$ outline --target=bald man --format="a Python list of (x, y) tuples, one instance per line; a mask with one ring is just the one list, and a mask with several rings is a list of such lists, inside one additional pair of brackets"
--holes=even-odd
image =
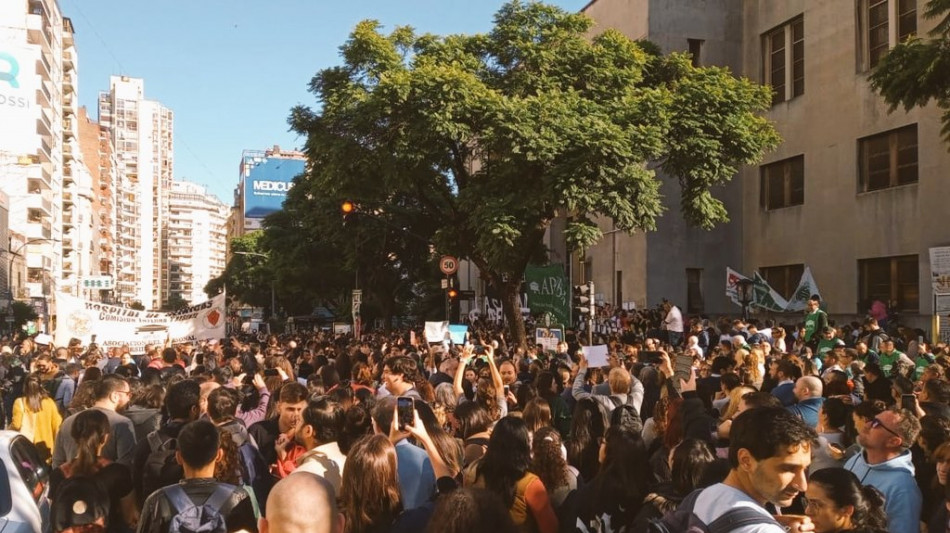
[(818, 422), (818, 413), (823, 403), (824, 399), (822, 396), (823, 388), (823, 383), (818, 377), (812, 376), (805, 376), (798, 379), (793, 392), (798, 402), (786, 408), (791, 412), (796, 415), (804, 421), (807, 425), (813, 429), (817, 428)]
[[(266, 516), (259, 519), (259, 533), (343, 533), (345, 522), (344, 516), (337, 508), (335, 495), (332, 486), (323, 478), (307, 472), (300, 472), (282, 479), (272, 489), (267, 500)], [(306, 513), (299, 512), (306, 508)]]

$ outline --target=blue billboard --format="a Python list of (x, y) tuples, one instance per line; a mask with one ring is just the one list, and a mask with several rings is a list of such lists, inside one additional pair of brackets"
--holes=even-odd
[(305, 160), (295, 158), (268, 157), (246, 162), (247, 173), (244, 180), (244, 218), (261, 219), (274, 212), (281, 210), (288, 191), (293, 187), (293, 178), (305, 172)]

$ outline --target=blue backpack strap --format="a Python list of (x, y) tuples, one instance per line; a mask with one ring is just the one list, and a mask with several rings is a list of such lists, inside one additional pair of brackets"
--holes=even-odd
[(166, 497), (175, 509), (176, 514), (180, 514), (189, 509), (195, 506), (195, 504), (179, 484), (174, 484), (164, 488), (163, 491)]
[(780, 528), (784, 529), (784, 527), (772, 517), (766, 515), (761, 512), (749, 507), (737, 507), (727, 512), (711, 522), (707, 527), (710, 533), (729, 533), (739, 528), (750, 525), (763, 524), (772, 524)]
[(236, 489), (236, 487), (230, 484), (220, 483), (216, 487), (212, 494), (208, 498), (203, 505), (211, 508), (217, 511), (220, 511), (224, 505), (230, 498)]

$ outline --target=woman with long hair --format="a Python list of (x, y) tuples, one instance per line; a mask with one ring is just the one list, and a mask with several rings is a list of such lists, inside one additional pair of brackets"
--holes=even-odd
[(531, 464), (531, 451), (527, 427), (521, 419), (511, 416), (500, 419), (493, 429), (487, 451), (481, 459), (469, 467), (465, 473), (465, 485), (483, 488), (501, 496), (502, 503), (508, 507), (512, 520), (522, 531), (538, 533), (555, 533), (558, 529), (558, 521), (543, 483), (538, 476), (529, 471)]
[(454, 412), (458, 427), (456, 437), (462, 439), (464, 444), (464, 451), (463, 466), (467, 466), (483, 456), (488, 446), (492, 421), (488, 411), (476, 403), (466, 401), (459, 404)]
[(31, 374), (24, 377), (23, 395), (13, 402), (12, 420), (9, 429), (21, 432), (26, 438), (35, 444), (41, 457), (48, 462), (52, 459), (52, 449), (61, 424), (63, 419), (54, 401), (50, 398), (42, 385), (39, 376)]
[(931, 460), (935, 465), (936, 474), (932, 484), (931, 491), (932, 511), (929, 516), (925, 515), (921, 518), (927, 520), (928, 531), (939, 531), (944, 528), (950, 519), (950, 510), (948, 506), (950, 502), (950, 481), (950, 442), (945, 442), (937, 447), (931, 455)]
[[(805, 498), (806, 502), (805, 514), (810, 517), (815, 527), (815, 533), (841, 533), (845, 532), (882, 533), (887, 532), (887, 518), (884, 508), (884, 497), (877, 489), (870, 485), (862, 486), (855, 474), (843, 468), (827, 468), (816, 471), (809, 476)], [(945, 528), (945, 524), (941, 524), (939, 531)]]
[(646, 531), (650, 520), (661, 517), (666, 513), (676, 508), (687, 495), (694, 490), (701, 487), (700, 482), (706, 472), (706, 468), (716, 460), (716, 456), (713, 450), (705, 441), (698, 439), (686, 439), (676, 446), (669, 457), (671, 473), (671, 480), (658, 485), (655, 490), (645, 497), (642, 507), (636, 517), (632, 531)]
[(542, 428), (551, 426), (552, 422), (552, 414), (550, 405), (544, 398), (536, 397), (527, 403), (524, 408), (522, 413), (522, 417), (529, 431), (532, 435)]
[(531, 471), (539, 477), (547, 491), (553, 507), (558, 510), (570, 492), (577, 488), (578, 470), (567, 464), (564, 449), (559, 432), (551, 427), (542, 427), (535, 431), (532, 440), (532, 454)]
[(607, 420), (600, 403), (591, 396), (578, 401), (573, 414), (570, 434), (566, 442), (567, 456), (569, 464), (577, 468), (583, 480), (591, 480), (600, 468), (598, 459), (600, 443), (606, 432)]
[(593, 479), (578, 490), (576, 496), (575, 520), (589, 531), (634, 531), (631, 527), (647, 492), (648, 480), (648, 470), (645, 445), (639, 434), (611, 426), (602, 442), (599, 455), (601, 462), (600, 470)]
[[(123, 532), (128, 527), (134, 528), (138, 519), (138, 511), (134, 496), (131, 470), (125, 465), (112, 462), (100, 455), (110, 434), (111, 428), (107, 416), (101, 411), (94, 409), (88, 409), (78, 414), (72, 424), (70, 435), (77, 445), (76, 457), (51, 472), (50, 479), (51, 509), (56, 510), (59, 489), (67, 479), (80, 476), (92, 479), (95, 485), (101, 487), (103, 492), (99, 497), (107, 497), (109, 501), (108, 517), (104, 517), (106, 532)], [(71, 525), (68, 521), (70, 517), (70, 509), (66, 509), (63, 513), (53, 512), (51, 517), (53, 531), (60, 531)]]
[(571, 411), (566, 401), (561, 395), (562, 386), (558, 378), (558, 374), (548, 371), (542, 371), (535, 380), (536, 386), (539, 396), (548, 402), (551, 414), (551, 424), (561, 433), (562, 437), (568, 435), (570, 430), (571, 416)]

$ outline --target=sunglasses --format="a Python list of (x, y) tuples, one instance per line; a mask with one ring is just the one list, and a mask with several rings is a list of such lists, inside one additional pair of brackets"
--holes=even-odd
[(875, 417), (870, 422), (871, 428), (878, 428), (878, 427), (882, 428), (893, 435), (899, 438), (903, 441), (903, 437), (899, 434), (893, 430), (887, 427), (882, 421)]

